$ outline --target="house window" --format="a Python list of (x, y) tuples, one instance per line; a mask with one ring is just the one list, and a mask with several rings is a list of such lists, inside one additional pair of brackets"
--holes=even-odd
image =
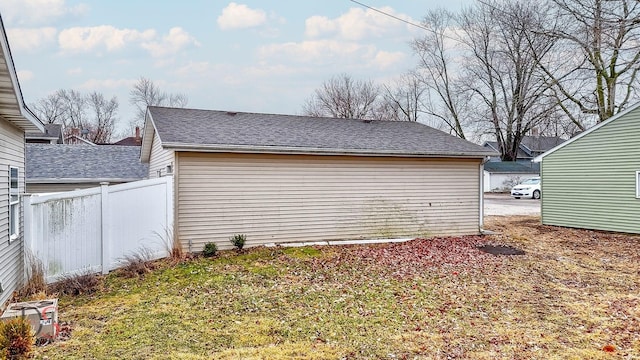
[(636, 171), (636, 198), (640, 198), (640, 171)]
[(15, 167), (10, 167), (10, 180), (9, 203), (9, 229), (10, 241), (16, 239), (19, 234), (19, 217), (20, 213), (19, 208), (19, 180), (18, 182), (19, 169)]

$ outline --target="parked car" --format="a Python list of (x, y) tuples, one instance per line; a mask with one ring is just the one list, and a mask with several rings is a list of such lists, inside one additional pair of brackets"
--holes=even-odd
[(535, 199), (540, 199), (541, 195), (541, 181), (540, 177), (533, 177), (535, 178), (530, 178), (519, 184), (513, 187), (511, 191), (511, 196), (519, 200), (521, 197)]

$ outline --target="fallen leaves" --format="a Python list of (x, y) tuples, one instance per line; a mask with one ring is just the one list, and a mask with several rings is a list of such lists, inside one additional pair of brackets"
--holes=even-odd
[[(40, 354), (54, 358), (292, 358), (356, 359), (361, 358), (478, 358), (580, 358), (599, 359), (640, 357), (640, 237), (539, 225), (538, 218), (525, 217), (488, 219), (487, 228), (500, 233), (490, 236), (437, 237), (390, 244), (294, 248), (249, 249), (241, 254), (222, 252), (216, 259), (199, 259), (154, 271), (143, 280), (119, 278), (110, 274), (106, 292), (92, 297), (62, 298), (60, 318), (74, 324), (70, 340), (39, 349)], [(481, 245), (504, 245), (526, 250), (523, 256), (491, 255), (478, 250)]]

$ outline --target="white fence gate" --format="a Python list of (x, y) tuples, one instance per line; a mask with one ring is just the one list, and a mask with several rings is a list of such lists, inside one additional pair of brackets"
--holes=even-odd
[(106, 273), (117, 268), (122, 264), (124, 257), (143, 252), (147, 253), (153, 260), (167, 256), (172, 246), (173, 212), (173, 184), (171, 175), (160, 178), (109, 186), (105, 184), (100, 187), (48, 195), (33, 195), (24, 199), (25, 247), (44, 263), (46, 282), (51, 282), (62, 276), (87, 271)]

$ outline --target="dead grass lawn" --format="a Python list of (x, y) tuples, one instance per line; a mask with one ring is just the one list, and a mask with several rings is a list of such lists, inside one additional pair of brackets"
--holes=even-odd
[[(177, 265), (166, 264), (139, 280), (111, 274), (107, 277), (103, 293), (76, 297), (62, 297), (60, 318), (72, 325), (71, 339), (38, 349), (38, 357), (74, 359), (96, 358), (151, 359), (462, 359), (639, 359), (640, 351), (640, 237), (618, 234), (541, 226), (537, 217), (488, 217), (486, 227), (499, 235), (428, 239), (399, 244), (305, 248), (257, 248), (242, 253), (225, 252), (213, 259), (201, 258)], [(478, 251), (476, 247), (483, 244), (508, 245), (525, 250), (524, 256), (495, 256)]]

